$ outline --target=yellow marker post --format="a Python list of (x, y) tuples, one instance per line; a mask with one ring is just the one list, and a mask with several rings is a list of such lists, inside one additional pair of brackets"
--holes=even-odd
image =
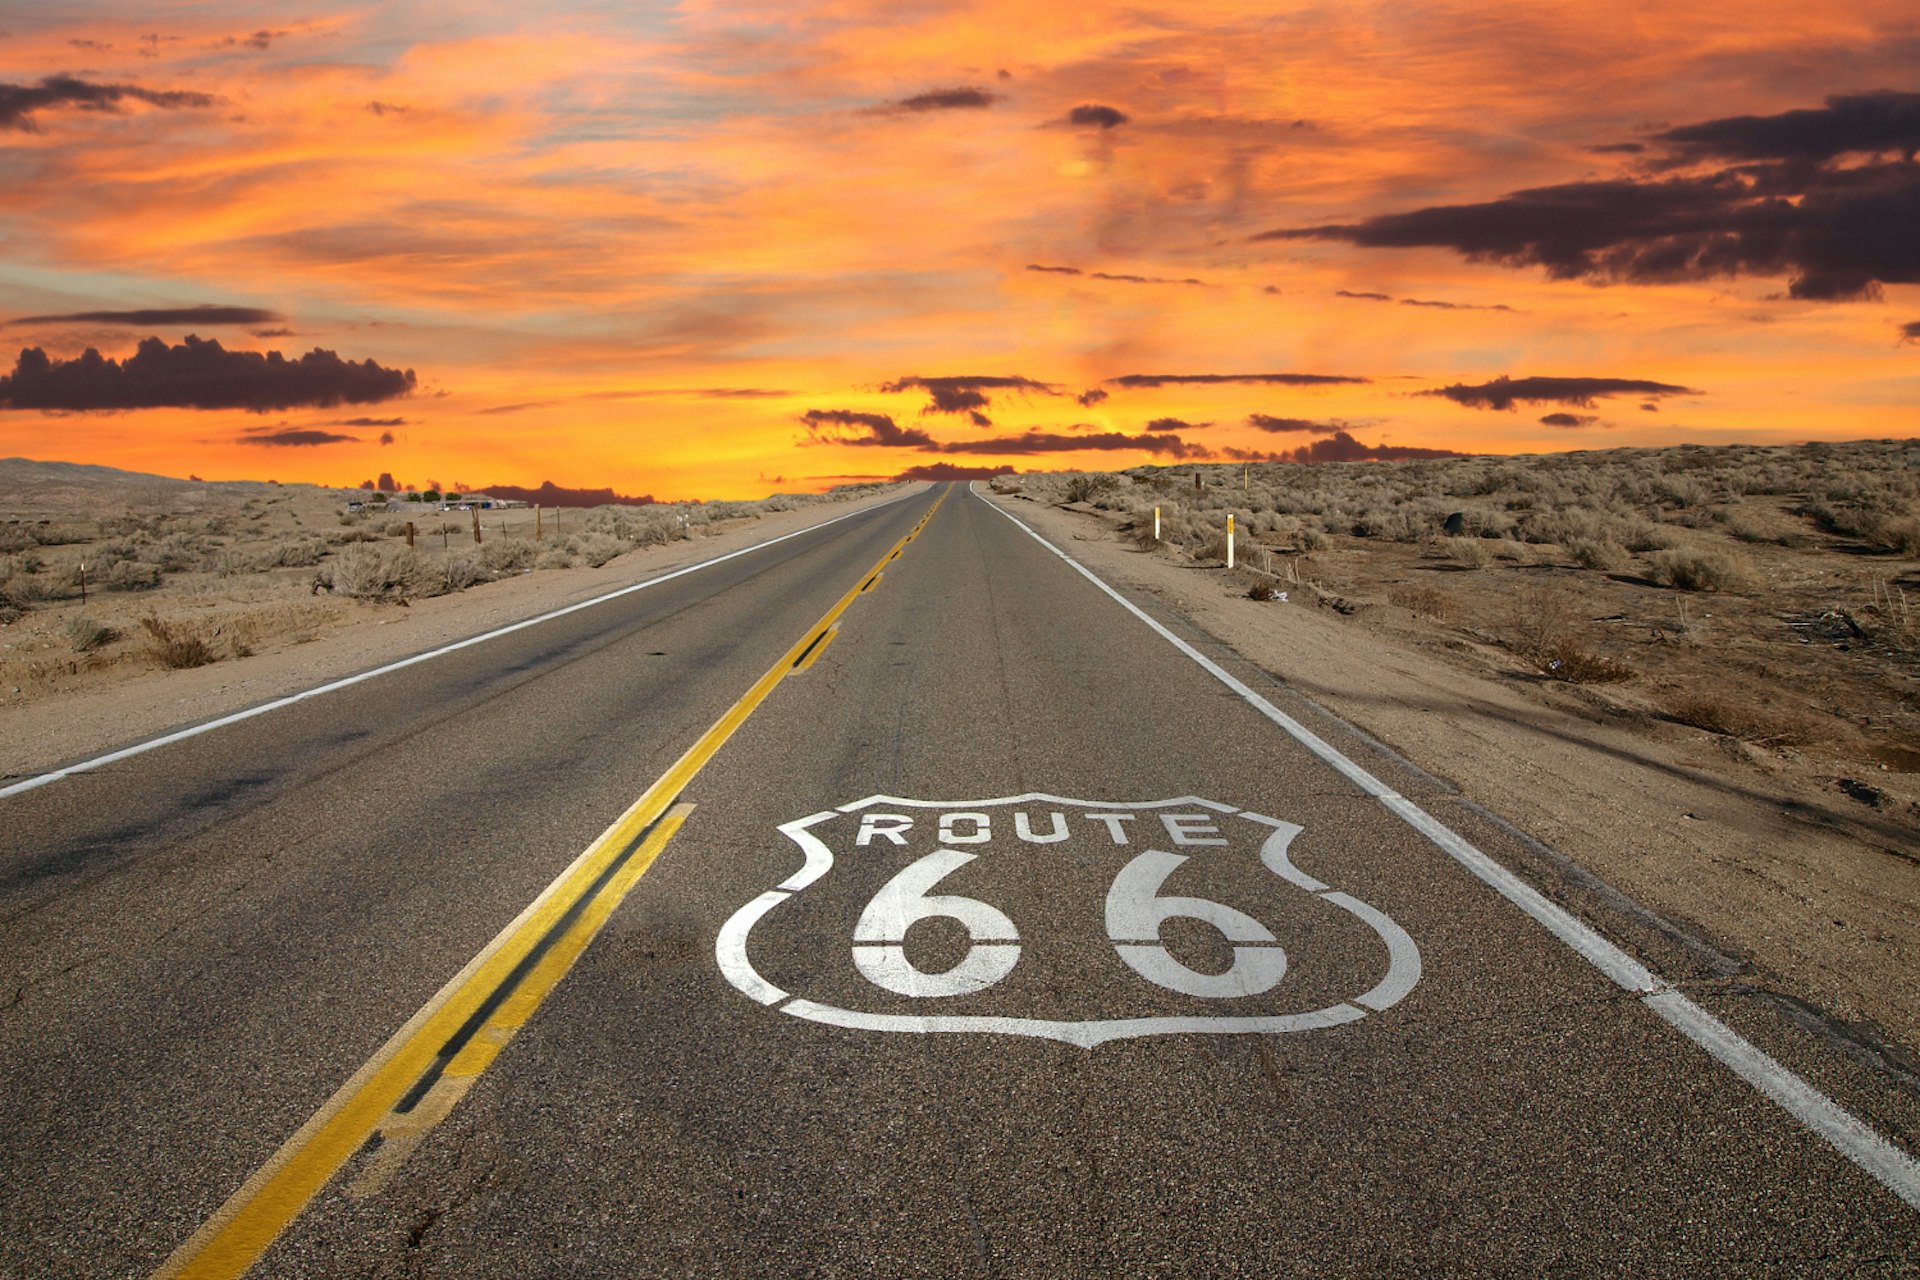
[(1153, 537), (1156, 542), (1161, 541), (1161, 509), (1158, 505), (1153, 510)]

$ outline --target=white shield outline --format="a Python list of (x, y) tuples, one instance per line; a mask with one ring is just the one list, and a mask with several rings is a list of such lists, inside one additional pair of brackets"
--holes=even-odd
[[(1198, 796), (1135, 803), (1082, 801), (1041, 792), (989, 800), (935, 801), (876, 795), (777, 826), (802, 849), (806, 861), (796, 874), (744, 905), (722, 926), (715, 943), (716, 960), (724, 976), (738, 991), (790, 1015), (824, 1024), (862, 1030), (923, 1033), (993, 1033), (1044, 1038), (1089, 1048), (1114, 1040), (1165, 1034), (1280, 1034), (1321, 1029), (1349, 1023), (1393, 1006), (1417, 985), (1422, 971), (1418, 947), (1398, 924), (1379, 910), (1302, 872), (1290, 862), (1287, 848), (1304, 827)], [(768, 913), (822, 878), (834, 866), (835, 854), (809, 829), (827, 820), (876, 805), (933, 809), (978, 809), (1047, 802), (1087, 809), (1144, 810), (1200, 806), (1228, 816), (1238, 816), (1275, 828), (1259, 850), (1262, 864), (1285, 881), (1349, 913), (1372, 929), (1388, 950), (1388, 973), (1367, 993), (1320, 1009), (1296, 1014), (1261, 1016), (1180, 1016), (1074, 1021), (977, 1015), (927, 1015), (868, 1013), (825, 1005), (792, 995), (767, 980), (754, 969), (747, 954), (748, 933)]]

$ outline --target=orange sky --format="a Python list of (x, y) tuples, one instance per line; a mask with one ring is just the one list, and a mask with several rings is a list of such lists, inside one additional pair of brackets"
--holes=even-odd
[[(1053, 469), (1387, 446), (1493, 452), (1920, 435), (1920, 267), (1915, 263), (1920, 21), (1910, 0), (1621, 3), (1022, 4), (836, 0), (824, 4), (372, 5), (304, 10), (240, 3), (161, 7), (129, 20), (125, 5), (73, 3), (9, 15), (0, 47), (0, 452), (211, 478), (600, 487), (667, 497), (745, 497), (927, 467)], [(235, 350), (375, 362), (386, 384), (335, 403), (337, 365), (301, 382), (185, 392), (148, 374), (66, 365), (88, 348), (123, 362), (144, 338), (175, 348), (191, 333)], [(1596, 227), (1575, 267), (1508, 226), (1515, 192), (1555, 188), (1551, 228)], [(1685, 191), (1688, 207), (1650, 231), (1629, 215), (1643, 195)], [(1469, 390), (1505, 376), (1542, 395), (1512, 403)], [(21, 349), (42, 351), (59, 383), (29, 383)], [(1280, 373), (1351, 381), (1221, 381)]]

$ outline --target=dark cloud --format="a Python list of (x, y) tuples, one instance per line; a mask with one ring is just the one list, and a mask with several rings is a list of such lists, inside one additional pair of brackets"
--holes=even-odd
[[(560, 487), (549, 481), (544, 481), (536, 488), (499, 484), (485, 486), (479, 491), (497, 499), (534, 503), (544, 507), (582, 508), (613, 504), (630, 505), (651, 505), (657, 500), (650, 495), (627, 496), (618, 494), (610, 488), (592, 489)], [(382, 475), (382, 489), (391, 490), (390, 477)]]
[(1134, 435), (1117, 432), (1099, 432), (1079, 435), (1030, 430), (1018, 435), (946, 443), (935, 447), (937, 452), (967, 454), (1031, 454), (1086, 451), (1138, 450), (1180, 458), (1207, 456), (1208, 451), (1200, 446), (1188, 444), (1175, 435), (1151, 432)]
[(408, 425), (410, 421), (402, 417), (381, 418), (367, 417), (357, 417), (343, 420), (334, 425), (366, 428), (377, 427), (392, 427)]
[(1364, 291), (1351, 291), (1342, 289), (1335, 292), (1335, 296), (1350, 299), (1389, 302), (1393, 300), (1391, 296), (1385, 293)]
[(1467, 304), (1436, 300), (1408, 299), (1400, 299), (1401, 305), (1432, 309), (1482, 311), (1514, 312), (1514, 308), (1505, 304)]
[(1780, 160), (1821, 163), (1848, 154), (1898, 154), (1911, 163), (1920, 149), (1920, 92), (1882, 91), (1829, 97), (1824, 108), (1791, 110), (1777, 115), (1729, 117), (1672, 129), (1653, 137), (1682, 157), (1709, 157), (1724, 160)]
[(38, 348), (23, 349), (11, 375), (0, 376), (0, 406), (59, 412), (112, 411), (154, 407), (245, 410), (260, 412), (304, 406), (327, 408), (346, 403), (374, 403), (410, 394), (417, 383), (413, 371), (384, 368), (371, 359), (355, 362), (318, 348), (292, 361), (276, 352), (227, 351), (218, 342), (189, 335), (178, 347), (156, 337), (146, 338), (125, 362), (103, 357), (92, 347), (73, 360), (50, 359)]
[(390, 115), (398, 115), (411, 114), (413, 108), (403, 105), (373, 100), (364, 104), (364, 109), (375, 116), (384, 117)]
[(315, 446), (343, 442), (357, 442), (360, 437), (312, 429), (285, 428), (244, 434), (239, 439), (239, 443), (267, 446)]
[[(1252, 238), (1341, 240), (1365, 247), (1445, 246), (1475, 261), (1544, 268), (1550, 277), (1613, 283), (1654, 283), (1749, 275), (1789, 275), (1791, 298), (1827, 301), (1880, 296), (1882, 284), (1920, 282), (1920, 169), (1912, 161), (1920, 145), (1920, 94), (1886, 91), (1828, 99), (1827, 107), (1762, 117), (1731, 117), (1668, 130), (1652, 140), (1668, 153), (1653, 164), (1655, 170), (1717, 162), (1724, 166), (1673, 178), (1629, 177), (1532, 188), (1479, 204), (1436, 206), (1373, 217), (1354, 224), (1273, 230)], [(1903, 157), (1840, 166), (1840, 156)]]
[(1130, 117), (1113, 107), (1097, 104), (1083, 104), (1073, 108), (1067, 115), (1067, 121), (1070, 125), (1112, 129), (1128, 121)]
[(809, 433), (803, 444), (841, 444), (938, 449), (939, 445), (931, 436), (921, 430), (901, 428), (891, 416), (837, 409), (829, 410), (812, 409), (805, 412), (800, 419)]
[(1086, 274), (1080, 269), (1075, 267), (1054, 265), (1028, 264), (1025, 269), (1032, 272), (1062, 274), (1078, 276)]
[(1644, 144), (1632, 142), (1596, 145), (1586, 149), (1592, 154), (1607, 155), (1612, 154), (1635, 155), (1643, 153), (1647, 150)]
[(275, 312), (255, 308), (202, 304), (188, 307), (126, 310), (105, 310), (21, 317), (4, 323), (11, 326), (74, 322), (90, 322), (147, 327), (182, 325), (235, 325), (262, 324), (280, 321), (284, 318)]
[(875, 110), (884, 113), (919, 113), (950, 110), (983, 109), (1002, 99), (1001, 95), (980, 87), (957, 87), (948, 89), (937, 89), (885, 104)]
[(1920, 343), (1920, 321), (1905, 322), (1901, 327), (1902, 343)]
[(966, 375), (931, 377), (909, 375), (880, 386), (882, 392), (895, 393), (916, 389), (927, 391), (930, 403), (920, 411), (922, 415), (937, 414), (967, 415), (976, 426), (987, 427), (994, 425), (983, 411), (992, 403), (988, 392), (1003, 390), (1036, 391), (1049, 395), (1062, 394), (1053, 385), (1020, 376)]
[(1286, 460), (1301, 463), (1428, 459), (1465, 456), (1458, 451), (1383, 444), (1367, 446), (1342, 430), (1327, 438), (1299, 447), (1286, 456)]
[(1599, 421), (1598, 415), (1578, 414), (1563, 412), (1554, 412), (1543, 416), (1539, 420), (1542, 425), (1564, 428), (1579, 428), (1593, 425)]
[(1698, 395), (1704, 393), (1685, 387), (1644, 380), (1588, 377), (1527, 377), (1515, 379), (1503, 376), (1482, 384), (1456, 384), (1415, 394), (1445, 398), (1469, 407), (1512, 411), (1521, 402), (1556, 403), (1591, 409), (1596, 397), (1630, 394), (1649, 396)]
[(1367, 383), (1372, 380), (1366, 377), (1291, 373), (1240, 373), (1236, 374), (1180, 374), (1126, 375), (1104, 380), (1109, 385), (1131, 388), (1148, 388), (1172, 385), (1253, 384), (1262, 385), (1312, 386)]
[(1172, 417), (1160, 417), (1152, 420), (1145, 424), (1144, 430), (1154, 432), (1187, 430), (1203, 428), (1212, 425), (1211, 423), (1195, 423)]
[(1250, 413), (1247, 419), (1248, 424), (1260, 430), (1272, 433), (1293, 433), (1332, 434), (1341, 430), (1348, 424), (1340, 422), (1327, 423), (1290, 417), (1276, 417), (1260, 413)]
[(388, 446), (394, 443), (396, 438), (391, 431), (383, 431), (378, 439), (379, 444), (383, 446)]
[(264, 339), (269, 338), (289, 337), (295, 335), (295, 331), (287, 327), (253, 328), (248, 331), (251, 336)]
[(85, 81), (68, 75), (55, 75), (44, 78), (35, 86), (0, 83), (0, 130), (35, 131), (38, 127), (33, 117), (38, 112), (53, 108), (68, 107), (101, 112), (113, 112), (122, 101), (132, 100), (163, 108), (204, 108), (216, 105), (222, 100), (209, 94), (183, 91), (157, 91), (130, 84), (104, 84)]
[(1074, 398), (1082, 407), (1090, 407), (1109, 399), (1110, 393), (1100, 388), (1090, 388)]
[(694, 394), (701, 398), (734, 399), (756, 399), (785, 397), (794, 394), (789, 389), (748, 388), (705, 388), (697, 390)]
[(891, 478), (896, 481), (966, 481), (986, 479), (1015, 472), (1013, 468), (1001, 466), (965, 466), (943, 462), (911, 466)]

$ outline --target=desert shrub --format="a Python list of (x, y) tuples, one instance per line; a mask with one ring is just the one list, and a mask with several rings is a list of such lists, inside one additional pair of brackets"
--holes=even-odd
[(1920, 557), (1920, 518), (1873, 512), (1863, 517), (1859, 522), (1860, 534), (1875, 545), (1908, 557)]
[(15, 524), (0, 526), (0, 554), (19, 552), (33, 546), (39, 545), (33, 537), (29, 529)]
[(1604, 539), (1576, 538), (1569, 539), (1563, 546), (1572, 560), (1581, 567), (1593, 570), (1611, 570), (1625, 563), (1629, 557), (1627, 550), (1618, 544)]
[(1064, 500), (1069, 503), (1086, 502), (1117, 487), (1119, 483), (1118, 477), (1102, 473), (1084, 473), (1071, 476), (1066, 481), (1064, 489)]
[(264, 553), (255, 563), (258, 568), (265, 569), (280, 567), (309, 567), (319, 564), (329, 551), (327, 541), (318, 537), (308, 537), (280, 544)]
[(1557, 650), (1566, 645), (1583, 624), (1574, 599), (1565, 592), (1546, 588), (1535, 588), (1520, 593), (1515, 600), (1506, 621), (1505, 633), (1512, 648), (1530, 658)]
[(387, 544), (356, 544), (343, 549), (316, 573), (315, 587), (355, 599), (399, 601), (433, 593), (445, 579), (443, 575), (434, 571), (415, 549)]
[(110, 538), (133, 537), (158, 533), (163, 523), (162, 517), (126, 513), (101, 518), (98, 524), (101, 536)]
[(1492, 563), (1493, 551), (1486, 540), (1469, 537), (1452, 537), (1441, 539), (1443, 552), (1451, 562), (1473, 569), (1485, 569)]
[(73, 652), (84, 653), (99, 649), (117, 639), (119, 634), (115, 628), (84, 615), (78, 615), (67, 620), (64, 628)]
[(156, 615), (143, 618), (140, 623), (147, 634), (147, 652), (157, 665), (167, 669), (184, 669), (210, 664), (217, 658), (207, 641), (186, 625), (165, 621)]
[(490, 573), (513, 572), (532, 567), (537, 555), (535, 545), (528, 541), (505, 538), (497, 538), (484, 544), (480, 553), (482, 564)]
[(162, 579), (162, 572), (158, 565), (132, 560), (116, 560), (94, 578), (97, 585), (106, 590), (125, 591), (147, 590), (158, 587)]
[(477, 550), (462, 550), (448, 553), (441, 564), (447, 591), (458, 591), (491, 580), (492, 576), (484, 562), (483, 554)]
[(540, 553), (534, 567), (540, 569), (564, 569), (572, 566), (573, 560), (568, 551), (563, 546), (551, 546)]
[(144, 550), (141, 559), (156, 565), (164, 572), (174, 573), (187, 571), (198, 566), (213, 548), (212, 542), (202, 535), (183, 532), (169, 534)]
[(1730, 555), (1717, 551), (1693, 549), (1676, 549), (1653, 552), (1649, 559), (1655, 581), (1686, 591), (1716, 591), (1734, 589), (1745, 581), (1746, 575), (1742, 566)]
[(628, 544), (616, 537), (601, 531), (572, 535), (567, 542), (567, 548), (572, 557), (592, 567), (598, 568), (628, 550)]
[(384, 534), (389, 537), (405, 537), (408, 521), (395, 519), (385, 523), (383, 530)]

